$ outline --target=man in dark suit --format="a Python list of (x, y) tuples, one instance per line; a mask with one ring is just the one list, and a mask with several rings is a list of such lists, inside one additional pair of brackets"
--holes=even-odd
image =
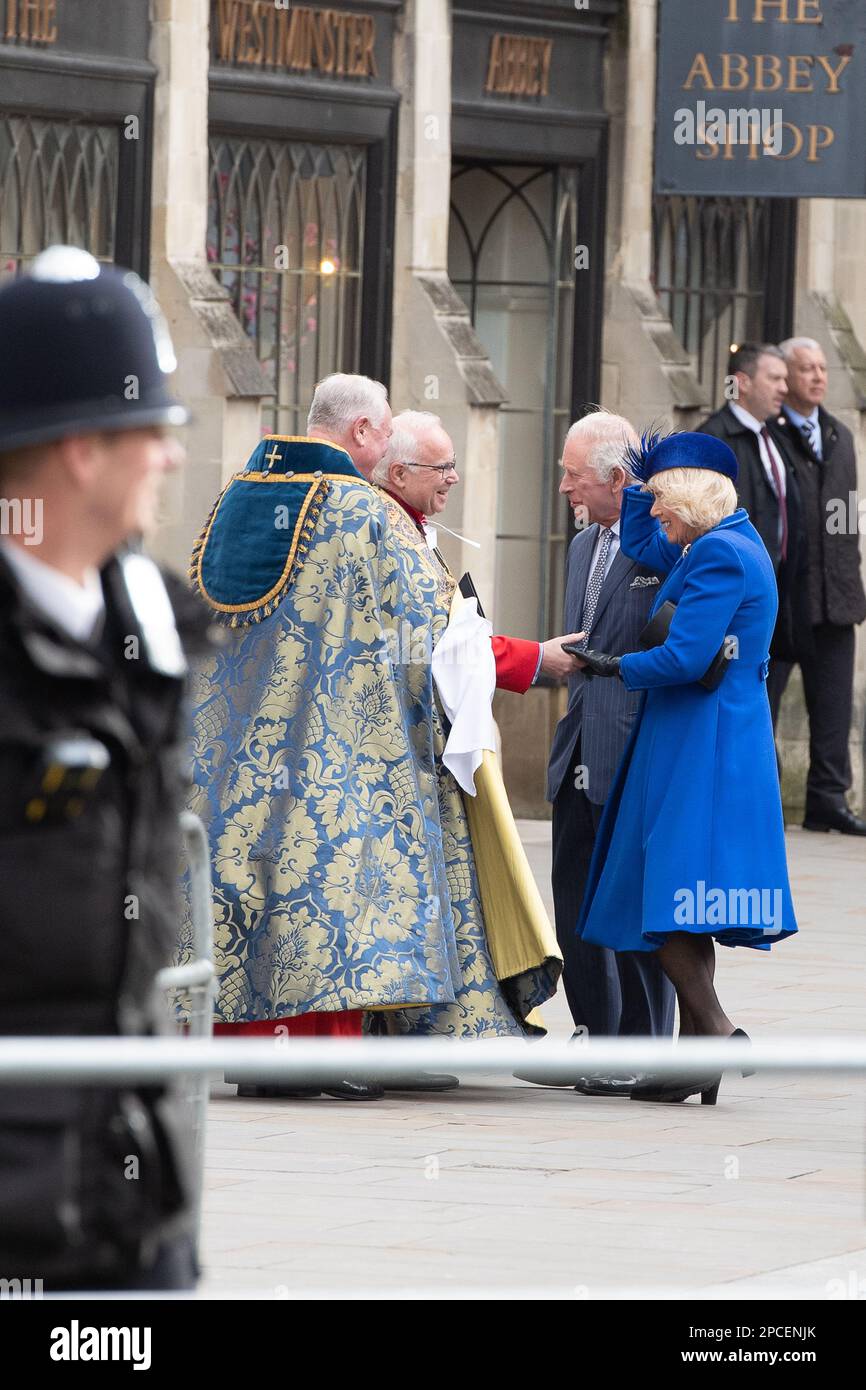
[[(792, 457), (803, 505), (813, 652), (800, 660), (810, 733), (810, 762), (807, 782), (805, 828), (816, 831), (837, 830), (846, 834), (866, 836), (866, 823), (849, 809), (845, 799), (852, 780), (849, 744), (852, 713), (856, 626), (866, 617), (866, 595), (862, 584), (857, 518), (850, 524), (849, 499), (857, 490), (857, 466), (854, 439), (849, 429), (822, 407), (828, 384), (827, 361), (819, 343), (809, 338), (794, 338), (780, 344), (788, 369), (788, 389), (781, 416), (770, 425), (772, 436)], [(774, 660), (767, 684), (775, 721), (793, 663)]]
[[(581, 941), (575, 934), (596, 833), (610, 786), (630, 733), (640, 698), (617, 682), (599, 681), (580, 672), (569, 679), (569, 706), (556, 731), (549, 764), (547, 796), (553, 805), (553, 890), (557, 933), (564, 958), (564, 986), (577, 1031), (595, 1036), (671, 1035), (675, 996), (653, 953), (619, 953)], [(567, 498), (581, 529), (571, 542), (567, 560), (565, 628), (584, 632), (583, 644), (617, 655), (636, 650), (660, 581), (656, 574), (630, 560), (619, 547), (619, 515), (624, 487), (635, 481), (623, 462), (624, 446), (638, 439), (625, 419), (600, 411), (581, 419), (569, 430), (563, 453), (560, 492)], [(604, 1078), (582, 1077), (576, 1088), (586, 1094), (628, 1094), (635, 1077)]]
[(794, 464), (787, 447), (772, 430), (787, 393), (787, 367), (780, 349), (774, 345), (745, 343), (734, 350), (729, 358), (727, 384), (728, 402), (699, 426), (699, 431), (724, 439), (739, 460), (738, 501), (748, 512), (773, 561), (779, 593), (779, 612), (770, 656), (789, 663), (807, 659), (813, 650), (802, 500)]

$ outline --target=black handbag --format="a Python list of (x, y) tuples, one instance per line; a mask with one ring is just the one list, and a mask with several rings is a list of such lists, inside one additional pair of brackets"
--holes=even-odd
[[(664, 644), (667, 639), (673, 617), (676, 611), (676, 605), (668, 599), (657, 610), (638, 637), (639, 646), (645, 651)], [(726, 638), (707, 670), (697, 683), (709, 691), (715, 691), (722, 682), (731, 658), (728, 651)]]

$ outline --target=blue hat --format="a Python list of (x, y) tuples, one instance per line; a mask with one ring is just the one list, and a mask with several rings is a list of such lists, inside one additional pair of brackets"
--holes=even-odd
[(736, 483), (738, 475), (738, 461), (732, 449), (723, 441), (711, 435), (692, 432), (679, 432), (663, 436), (658, 430), (643, 433), (639, 446), (629, 446), (627, 453), (628, 466), (638, 480), (646, 484), (656, 473), (675, 468), (703, 469), (720, 473)]
[(91, 255), (77, 248), (56, 246), (37, 257), (28, 273), (0, 288), (0, 450), (48, 442), (76, 434), (186, 423), (187, 411), (167, 392), (168, 375), (176, 365), (169, 335), (151, 290), (134, 273), (100, 265)]

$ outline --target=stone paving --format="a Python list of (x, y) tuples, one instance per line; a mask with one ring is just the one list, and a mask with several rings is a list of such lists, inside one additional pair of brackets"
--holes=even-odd
[[(651, 1106), (477, 1076), (454, 1093), (353, 1105), (335, 1100), (240, 1102), (228, 1086), (215, 1086), (209, 1113), (205, 1183), (202, 1297), (283, 1298), (302, 1296), (565, 1297), (866, 1297), (866, 1077), (725, 1077), (717, 1107)], [(719, 992), (735, 1022), (758, 1036), (863, 1034), (866, 1014), (866, 843), (836, 835), (818, 836), (796, 829), (787, 836), (801, 934), (770, 952), (720, 951)], [(521, 830), (537, 879), (549, 902), (549, 824), (522, 821)], [(552, 1037), (571, 1033), (563, 998), (544, 1010)]]

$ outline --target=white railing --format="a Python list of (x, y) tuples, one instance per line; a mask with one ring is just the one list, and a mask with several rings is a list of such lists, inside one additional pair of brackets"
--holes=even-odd
[(579, 1043), (528, 1043), (517, 1040), (456, 1040), (428, 1038), (305, 1039), (281, 1037), (271, 1039), (133, 1038), (0, 1038), (0, 1084), (25, 1081), (46, 1084), (144, 1083), (184, 1075), (208, 1076), (228, 1072), (243, 1080), (308, 1084), (359, 1074), (373, 1081), (379, 1075), (410, 1077), (420, 1069), (505, 1077), (537, 1067), (561, 1075), (647, 1073), (700, 1076), (743, 1069), (779, 1074), (866, 1073), (866, 1034), (841, 1040), (798, 1036), (742, 1042), (719, 1039), (594, 1039)]

